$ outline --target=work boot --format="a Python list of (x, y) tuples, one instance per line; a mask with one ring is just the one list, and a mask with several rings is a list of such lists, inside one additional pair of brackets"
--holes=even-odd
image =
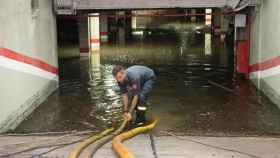
[(137, 126), (141, 126), (146, 123), (146, 116), (145, 116), (147, 108), (145, 107), (147, 106), (137, 106), (136, 112), (136, 116), (135, 125)]

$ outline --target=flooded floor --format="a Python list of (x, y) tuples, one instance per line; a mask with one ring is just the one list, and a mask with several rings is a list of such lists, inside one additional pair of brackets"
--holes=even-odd
[[(161, 31), (149, 32), (144, 36), (139, 36), (124, 43), (102, 44), (100, 53), (95, 53), (89, 58), (64, 59), (59, 61), (60, 77), (59, 89), (54, 93), (23, 122), (14, 132), (36, 132), (82, 130), (94, 130), (99, 131), (119, 122), (121, 118), (121, 101), (118, 87), (111, 73), (114, 65), (119, 64), (126, 66), (137, 64), (146, 65), (154, 69), (158, 77), (152, 94), (149, 99), (149, 115), (158, 116), (161, 120), (155, 132), (170, 131), (187, 135), (214, 136), (263, 136), (280, 135), (280, 110), (262, 94), (256, 90), (252, 84), (246, 79), (234, 79), (233, 64), (233, 49), (231, 44), (220, 43), (218, 38), (213, 35), (197, 31), (189, 30), (190, 31), (171, 32)], [(218, 86), (212, 82), (234, 90), (230, 92)]]

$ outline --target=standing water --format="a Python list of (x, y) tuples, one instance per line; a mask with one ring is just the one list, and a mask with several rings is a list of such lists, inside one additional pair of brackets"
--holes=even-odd
[[(14, 132), (36, 132), (82, 130), (94, 130), (98, 131), (118, 123), (121, 119), (122, 107), (119, 89), (111, 73), (114, 65), (118, 64), (128, 66), (137, 64), (148, 66), (155, 70), (158, 78), (148, 103), (148, 114), (160, 117), (161, 121), (155, 131), (169, 131), (191, 135), (236, 136), (269, 135), (280, 135), (280, 110), (252, 86), (250, 82), (244, 79), (234, 80), (233, 61), (233, 46), (229, 43), (221, 43), (218, 38), (211, 34), (200, 30), (192, 29), (184, 29), (180, 31), (169, 31), (163, 30), (148, 30), (141, 32), (125, 43), (118, 44), (102, 44), (100, 53), (93, 53), (90, 58), (65, 59), (59, 60), (60, 78), (59, 89), (54, 93), (31, 114)], [(235, 91), (229, 92), (222, 88), (209, 83), (210, 80)]]

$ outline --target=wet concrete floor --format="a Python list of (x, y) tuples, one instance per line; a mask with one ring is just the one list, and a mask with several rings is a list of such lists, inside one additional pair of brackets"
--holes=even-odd
[[(60, 77), (59, 89), (54, 93), (43, 103), (14, 131), (18, 133), (79, 130), (100, 130), (117, 123), (121, 118), (121, 102), (118, 87), (111, 73), (113, 66), (119, 64), (126, 66), (137, 64), (146, 65), (154, 69), (158, 77), (154, 90), (149, 100), (149, 115), (159, 116), (161, 120), (155, 132), (170, 131), (184, 135), (213, 136), (271, 136), (280, 135), (280, 110), (273, 104), (247, 80), (235, 77), (233, 70), (233, 52), (232, 44), (219, 43), (219, 38), (213, 35), (193, 30), (186, 30), (178, 32), (171, 32), (161, 31), (149, 32), (144, 36), (140, 36), (124, 43), (110, 44), (102, 44), (100, 53), (95, 53), (90, 58), (83, 58), (63, 59), (59, 61)], [(229, 92), (208, 82), (209, 80), (234, 90)]]

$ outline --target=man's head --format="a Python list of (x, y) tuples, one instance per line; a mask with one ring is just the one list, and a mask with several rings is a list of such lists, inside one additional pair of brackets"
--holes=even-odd
[(118, 65), (114, 67), (112, 71), (113, 76), (114, 76), (117, 81), (117, 82), (122, 83), (124, 82), (126, 76), (125, 69), (121, 66)]

